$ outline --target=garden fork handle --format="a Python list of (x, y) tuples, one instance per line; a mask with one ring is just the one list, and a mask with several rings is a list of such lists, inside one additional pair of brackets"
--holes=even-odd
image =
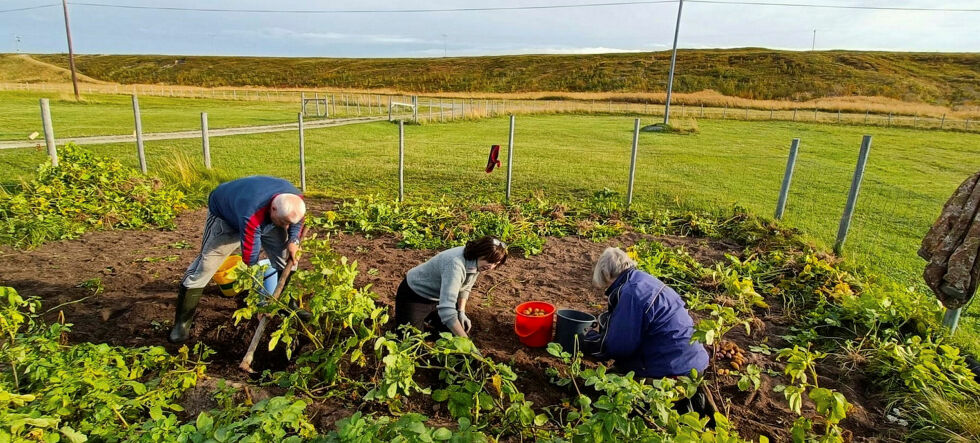
[[(256, 330), (252, 338), (247, 351), (240, 364), (239, 368), (249, 373), (254, 373), (251, 367), (255, 352), (267, 326), (269, 317), (265, 315), (262, 315)], [(273, 299), (278, 302), (289, 276), (294, 269), (289, 265), (283, 272), (281, 277), (277, 284), (276, 290), (273, 294)], [(299, 240), (301, 241), (308, 229), (305, 225), (300, 233)]]

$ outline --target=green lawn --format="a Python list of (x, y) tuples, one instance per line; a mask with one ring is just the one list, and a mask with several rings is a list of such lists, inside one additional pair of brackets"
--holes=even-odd
[[(794, 123), (700, 120), (700, 134), (686, 135), (642, 133), (637, 164), (635, 202), (673, 208), (724, 209), (736, 203), (767, 217), (773, 213), (791, 139), (799, 136), (801, 147), (784, 221), (809, 233), (815, 241), (828, 247), (833, 243), (850, 184), (862, 135), (869, 132), (874, 138), (853, 224), (843, 252), (847, 257), (903, 284), (923, 288), (920, 275), (925, 262), (916, 256), (918, 245), (952, 191), (980, 166), (980, 134)], [(521, 195), (540, 189), (552, 196), (582, 196), (606, 187), (625, 194), (633, 123), (631, 118), (600, 116), (520, 116), (515, 130), (514, 192)], [(501, 160), (506, 168), (507, 118), (406, 127), (406, 198), (428, 199), (455, 195), (477, 189), (493, 189), (498, 198), (504, 198), (505, 168), (488, 175), (483, 172), (489, 145), (502, 144)], [(341, 197), (378, 192), (397, 196), (397, 126), (389, 123), (373, 123), (306, 131), (307, 173), (309, 189)], [(213, 138), (211, 144), (214, 165), (238, 175), (275, 174), (299, 181), (298, 142), (294, 132)], [(159, 168), (178, 151), (200, 159), (200, 142), (196, 140), (146, 142), (149, 168)], [(0, 150), (0, 161), (13, 166), (6, 182), (25, 176), (43, 157), (41, 150)], [(90, 147), (136, 166), (135, 148), (132, 143)], [(963, 322), (980, 330), (978, 307)]]
[[(122, 135), (134, 133), (134, 121), (131, 96), (120, 94), (85, 94), (82, 102), (75, 102), (70, 94), (10, 91), (0, 91), (0, 136), (0, 140), (27, 140), (28, 135), (35, 131), (43, 134), (40, 112), (39, 98), (49, 98), (53, 125), (56, 138), (102, 135)], [(300, 107), (298, 102), (258, 101), (178, 98), (153, 96), (139, 96), (143, 132), (148, 133), (200, 129), (200, 112), (209, 112), (209, 128), (236, 127), (294, 122)], [(43, 135), (37, 138), (43, 142)]]

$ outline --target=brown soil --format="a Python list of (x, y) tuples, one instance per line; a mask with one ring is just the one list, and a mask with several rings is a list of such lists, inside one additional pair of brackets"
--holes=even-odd
[[(176, 288), (186, 266), (197, 254), (206, 211), (200, 209), (180, 215), (175, 231), (105, 231), (88, 233), (78, 240), (50, 243), (29, 252), (0, 248), (0, 257), (7, 265), (0, 284), (14, 287), (24, 295), (41, 297), (52, 321), (61, 309), (73, 327), (71, 337), (74, 342), (88, 341), (130, 346), (160, 345), (175, 350), (165, 339), (172, 324)], [(630, 245), (642, 237), (687, 249), (700, 263), (708, 265), (723, 259), (725, 253), (739, 255), (739, 247), (723, 242), (683, 237), (630, 234), (599, 243), (572, 237), (548, 240), (542, 254), (529, 258), (512, 256), (503, 268), (483, 274), (476, 284), (467, 310), (474, 322), (473, 339), (485, 354), (512, 366), (519, 375), (518, 385), (537, 407), (558, 404), (571, 393), (550, 384), (544, 370), (557, 362), (543, 350), (524, 347), (513, 332), (514, 306), (528, 300), (542, 300), (558, 306), (597, 313), (604, 309), (605, 299), (601, 291), (591, 288), (591, 265), (605, 247)], [(358, 285), (371, 284), (381, 303), (393, 307), (394, 292), (408, 269), (432, 256), (436, 251), (398, 249), (395, 237), (367, 239), (360, 235), (334, 235), (331, 242), (336, 251), (358, 262)], [(251, 380), (236, 368), (255, 325), (234, 325), (231, 315), (238, 305), (235, 299), (222, 297), (211, 285), (199, 307), (192, 334), (217, 352), (207, 373), (242, 384)], [(754, 395), (738, 391), (735, 376), (722, 376), (716, 393), (720, 408), (727, 404), (729, 416), (744, 438), (766, 435), (775, 441), (785, 441), (794, 418), (781, 394), (772, 392), (772, 386), (787, 381), (764, 374), (762, 388)], [(883, 406), (860, 371), (846, 372), (838, 362), (827, 362), (818, 369), (821, 385), (842, 391), (855, 406), (842, 425), (859, 441), (879, 441), (900, 436), (901, 430), (884, 426)], [(779, 372), (783, 367), (773, 357), (749, 351), (749, 347), (765, 342), (775, 349), (785, 345), (778, 336), (787, 332), (789, 323), (774, 301), (772, 310), (756, 313), (762, 321), (750, 336), (738, 328), (727, 335), (743, 349), (747, 362)], [(319, 427), (326, 428), (350, 413), (351, 405), (319, 403), (311, 407)], [(185, 400), (190, 410), (204, 410), (213, 405), (207, 397), (216, 385), (212, 380), (188, 394)], [(253, 367), (259, 370), (289, 368), (283, 354), (264, 352), (261, 345)], [(444, 409), (425, 398), (411, 400), (410, 407), (441, 422), (451, 423)], [(105, 290), (97, 294), (80, 283), (97, 277)], [(718, 361), (718, 368), (728, 367), (726, 362)], [(813, 415), (812, 404), (803, 412)], [(321, 209), (330, 203), (316, 203)], [(263, 391), (253, 387), (252, 393)]]

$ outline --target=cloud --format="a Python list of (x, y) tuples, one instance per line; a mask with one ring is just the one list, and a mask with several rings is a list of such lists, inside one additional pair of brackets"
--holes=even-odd
[(346, 41), (358, 43), (377, 44), (433, 44), (437, 42), (429, 40), (406, 36), (379, 34), (363, 34), (328, 32), (302, 32), (284, 28), (273, 27), (261, 29), (260, 34), (265, 37), (284, 39), (293, 39), (307, 41)]

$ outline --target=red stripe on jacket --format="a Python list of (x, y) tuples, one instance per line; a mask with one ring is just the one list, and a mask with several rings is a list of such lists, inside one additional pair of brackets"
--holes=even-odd
[(247, 265), (253, 265), (257, 262), (258, 254), (255, 248), (255, 240), (257, 232), (262, 223), (268, 214), (269, 209), (271, 205), (271, 199), (269, 204), (265, 205), (255, 212), (248, 220), (245, 230), (242, 234), (242, 256)]

